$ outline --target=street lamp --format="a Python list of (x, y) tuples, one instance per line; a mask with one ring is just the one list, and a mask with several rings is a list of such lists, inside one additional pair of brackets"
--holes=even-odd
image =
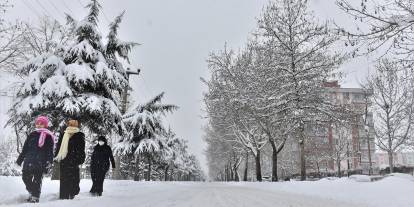
[[(129, 83), (129, 79), (130, 75), (139, 75), (140, 71), (140, 69), (138, 68), (132, 68), (131, 64), (130, 66), (126, 68), (127, 80), (128, 83), (125, 87), (122, 95), (121, 110), (122, 114), (125, 114), (127, 110), (128, 100)], [(113, 174), (113, 178), (116, 179), (120, 179), (120, 167), (121, 159), (119, 155), (115, 155), (115, 162), (118, 163), (119, 163), (119, 165), (115, 170)]]
[(372, 165), (371, 150), (370, 142), (369, 127), (367, 123), (367, 121), (364, 127), (366, 133), (367, 139), (368, 154), (369, 164), (369, 175), (372, 175)]

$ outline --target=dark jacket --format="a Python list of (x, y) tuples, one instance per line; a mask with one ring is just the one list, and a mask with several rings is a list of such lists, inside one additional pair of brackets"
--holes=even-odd
[[(82, 132), (78, 132), (73, 135), (72, 136), (69, 140), (68, 147), (68, 152), (65, 158), (61, 161), (61, 165), (63, 165), (69, 167), (77, 167), (82, 164), (84, 163), (86, 155), (85, 154), (85, 136)], [(62, 142), (64, 133), (61, 133), (59, 140), (56, 147), (55, 155), (56, 157), (58, 153)]]
[(44, 145), (41, 147), (38, 146), (38, 142), (40, 137), (40, 133), (35, 131), (30, 134), (25, 141), (22, 151), (19, 156), (16, 162), (19, 166), (23, 163), (23, 170), (33, 170), (37, 171), (47, 172), (48, 168), (52, 164), (53, 160), (53, 149), (54, 145), (53, 138), (49, 135), (46, 137)]
[(102, 145), (97, 144), (94, 148), (91, 159), (91, 172), (96, 172), (98, 171), (103, 172), (107, 172), (109, 169), (110, 161), (113, 169), (114, 167), (115, 169), (115, 163), (113, 155), (111, 148), (107, 144), (107, 142), (105, 138), (104, 140), (105, 144), (101, 146)]

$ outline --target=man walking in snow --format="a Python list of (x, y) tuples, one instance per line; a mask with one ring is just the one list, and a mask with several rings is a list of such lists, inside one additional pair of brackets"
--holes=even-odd
[(103, 184), (105, 177), (105, 176), (109, 169), (110, 163), (108, 162), (111, 162), (112, 168), (115, 169), (115, 163), (111, 147), (107, 144), (107, 140), (104, 136), (100, 136), (98, 139), (98, 143), (94, 148), (94, 150), (91, 159), (91, 164), (90, 168), (91, 172), (91, 176), (93, 183), (93, 185), (90, 191), (90, 193), (97, 196), (101, 196), (103, 191)]
[(23, 162), (23, 173), (22, 178), (27, 190), (30, 195), (27, 201), (33, 203), (39, 202), (39, 197), (40, 197), (43, 174), (47, 174), (53, 161), (53, 157), (54, 137), (53, 133), (47, 129), (48, 125), (48, 118), (44, 116), (39, 116), (35, 122), (36, 130), (29, 135), (25, 141), (22, 151), (19, 156), (16, 162), (20, 167)]

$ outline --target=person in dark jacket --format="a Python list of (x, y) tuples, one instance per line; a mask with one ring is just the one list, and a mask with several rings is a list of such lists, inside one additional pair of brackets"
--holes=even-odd
[(53, 157), (54, 137), (53, 133), (47, 130), (48, 124), (48, 118), (44, 116), (40, 116), (35, 120), (36, 130), (29, 135), (25, 141), (22, 151), (19, 156), (16, 162), (20, 167), (23, 162), (22, 178), (27, 190), (30, 195), (27, 201), (33, 203), (39, 202), (39, 198), (41, 193), (41, 187), (43, 176), (43, 174), (47, 174), (53, 161)]
[(101, 196), (103, 191), (103, 184), (105, 177), (105, 176), (108, 171), (110, 166), (110, 162), (111, 162), (112, 168), (115, 169), (115, 163), (111, 147), (107, 144), (107, 140), (104, 136), (100, 136), (98, 139), (98, 143), (94, 148), (91, 159), (91, 164), (90, 168), (91, 172), (91, 176), (93, 183), (90, 193), (94, 195)]
[(60, 166), (60, 186), (59, 199), (72, 199), (79, 194), (80, 173), (79, 166), (83, 164), (85, 160), (85, 135), (80, 131), (79, 126), (79, 122), (76, 120), (69, 120), (67, 129), (61, 135), (58, 142), (55, 160), (59, 162)]

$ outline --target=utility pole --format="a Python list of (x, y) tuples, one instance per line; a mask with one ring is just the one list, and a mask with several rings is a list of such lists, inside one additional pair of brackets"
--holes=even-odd
[[(131, 68), (127, 68), (126, 75), (127, 73), (127, 80), (128, 84), (125, 87), (122, 96), (121, 109), (121, 113), (124, 114), (126, 113), (128, 104), (128, 93), (130, 89), (129, 83), (129, 79), (130, 75), (139, 75), (140, 71), (140, 69), (134, 70), (136, 71), (131, 70)], [(121, 168), (120, 170), (121, 164), (121, 158), (119, 155), (115, 155), (115, 163), (118, 165), (113, 172), (113, 179), (120, 180), (121, 178), (121, 173), (120, 175)]]

